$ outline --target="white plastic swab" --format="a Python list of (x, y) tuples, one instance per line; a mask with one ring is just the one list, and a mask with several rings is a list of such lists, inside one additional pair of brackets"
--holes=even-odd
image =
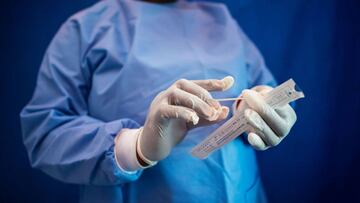
[(225, 98), (215, 99), (215, 100), (220, 102), (225, 101), (232, 101), (239, 100), (243, 99), (242, 95), (241, 97), (233, 98)]

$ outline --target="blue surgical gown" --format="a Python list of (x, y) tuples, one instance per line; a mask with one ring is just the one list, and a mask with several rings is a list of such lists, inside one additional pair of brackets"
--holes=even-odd
[(110, 203), (133, 202), (258, 202), (265, 201), (254, 150), (242, 139), (237, 139), (214, 153), (207, 160), (199, 160), (189, 155), (189, 150), (222, 124), (221, 123), (191, 130), (183, 141), (171, 151), (171, 155), (151, 168), (130, 173), (118, 168), (114, 159), (114, 138), (122, 128), (137, 128), (143, 125), (150, 103), (157, 94), (179, 79), (218, 79), (232, 74), (236, 81), (234, 87), (227, 91), (213, 94), (214, 97), (236, 97), (246, 88), (261, 84), (274, 85), (274, 79), (267, 69), (259, 52), (230, 15), (224, 4), (215, 3), (179, 1), (167, 4), (157, 4), (131, 0), (105, 0), (70, 17), (62, 26), (48, 47), (41, 65), (34, 94), (31, 100), (21, 112), (23, 139), (32, 166), (61, 181), (80, 185), (80, 202), (103, 202)]

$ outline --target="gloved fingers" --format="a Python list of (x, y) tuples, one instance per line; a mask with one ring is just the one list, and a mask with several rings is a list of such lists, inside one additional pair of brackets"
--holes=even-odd
[(217, 109), (211, 107), (206, 103), (198, 97), (183, 90), (176, 88), (175, 88), (171, 91), (169, 100), (170, 104), (184, 106), (194, 110), (198, 115), (206, 119), (210, 120), (214, 120), (219, 116), (220, 112), (221, 109), (217, 110)]
[(293, 108), (288, 104), (284, 106), (276, 109), (275, 110), (278, 114), (279, 116), (283, 118), (288, 125), (289, 126), (293, 126), (295, 123), (297, 119), (297, 116)]
[(260, 136), (263, 141), (269, 146), (275, 146), (279, 144), (281, 140), (281, 138), (274, 133), (274, 132), (267, 124), (262, 118), (259, 114), (251, 109), (246, 109), (244, 113), (245, 113), (245, 117), (248, 123), (252, 129), (250, 131), (255, 133)]
[(161, 118), (172, 119), (181, 119), (185, 121), (187, 123), (191, 123), (194, 125), (198, 124), (199, 120), (199, 118), (197, 114), (191, 109), (181, 106), (167, 105), (165, 104), (160, 107), (159, 113)]
[(264, 119), (268, 126), (270, 126), (273, 131), (280, 137), (281, 137), (285, 136), (288, 132), (289, 131), (289, 127), (284, 119), (271, 107), (267, 104), (263, 98), (258, 92), (251, 90), (244, 90), (243, 93), (243, 97), (246, 102), (249, 106), (249, 107), (255, 111), (260, 115), (262, 119)]
[(213, 99), (211, 95), (207, 90), (200, 86), (195, 83), (195, 82), (184, 79), (180, 79), (182, 80), (178, 80), (176, 84), (178, 88), (179, 88), (187, 92), (197, 96), (204, 101), (214, 108), (218, 109), (221, 107), (220, 103)]
[(249, 107), (243, 99), (240, 99), (234, 102), (236, 103), (233, 104), (233, 108), (234, 114), (238, 112), (242, 112), (246, 109), (249, 108)]
[[(256, 86), (250, 89), (260, 93), (261, 96), (265, 96), (266, 93), (270, 92), (273, 88), (269, 86), (264, 85), (260, 85)], [(245, 110), (249, 106), (245, 103), (247, 102), (242, 102), (242, 98), (241, 100), (237, 100), (234, 105), (234, 109), (240, 111), (240, 112)], [(242, 94), (239, 96), (242, 97)]]
[(224, 91), (232, 87), (234, 83), (234, 79), (232, 76), (229, 76), (225, 77), (221, 80), (216, 79), (200, 80), (193, 80), (193, 82), (205, 89), (209, 91)]
[(273, 88), (269, 86), (264, 85), (260, 85), (256, 86), (250, 89), (260, 93), (262, 96), (265, 96), (266, 93), (270, 92)]
[(221, 111), (219, 115), (215, 121), (211, 121), (213, 122), (211, 124), (215, 123), (227, 118), (228, 115), (230, 111), (228, 107), (226, 106), (221, 106)]
[[(197, 127), (211, 125), (216, 123), (227, 118), (227, 117), (229, 113), (229, 108), (227, 106), (223, 106), (220, 108), (222, 108), (221, 112), (217, 119), (213, 121), (211, 121), (204, 119), (200, 119), (199, 123), (196, 126)], [(190, 126), (193, 127), (194, 127), (194, 126)]]
[(269, 148), (260, 137), (260, 136), (252, 132), (251, 132), (249, 133), (248, 134), (248, 141), (252, 147), (256, 149), (257, 150), (265, 150)]

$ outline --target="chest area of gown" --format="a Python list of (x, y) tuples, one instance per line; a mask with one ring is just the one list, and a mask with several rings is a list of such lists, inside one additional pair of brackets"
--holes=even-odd
[[(101, 93), (95, 93), (96, 97), (95, 106), (101, 105), (104, 109), (92, 111), (93, 113), (105, 120), (110, 120), (122, 118), (131, 118), (142, 124), (152, 100), (159, 92), (166, 89), (177, 80), (183, 78), (191, 80), (210, 79), (220, 79), (229, 75), (233, 76), (236, 81), (234, 87), (225, 92), (211, 94), (215, 97), (237, 97), (242, 89), (246, 88), (247, 75), (243, 50), (243, 42), (238, 33), (238, 27), (232, 19), (218, 19), (214, 16), (202, 15), (196, 13), (173, 13), (169, 11), (139, 16), (133, 23), (132, 40), (125, 61), (118, 65), (119, 69), (105, 75), (99, 74), (94, 76), (94, 79), (105, 80), (110, 84), (107, 89), (102, 89)], [(108, 68), (105, 60), (102, 69)]]

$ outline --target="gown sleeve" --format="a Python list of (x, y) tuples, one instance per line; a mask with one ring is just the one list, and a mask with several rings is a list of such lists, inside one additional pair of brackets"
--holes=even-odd
[[(276, 87), (278, 84), (276, 80), (271, 72), (267, 67), (265, 63), (264, 59), (257, 47), (255, 45), (246, 35), (240, 28), (240, 35), (244, 42), (245, 54), (245, 58), (247, 61), (247, 70), (249, 74), (248, 79), (248, 88), (251, 88), (258, 85), (265, 85), (273, 87)], [(295, 101), (290, 103), (290, 105), (294, 108), (296, 107), (296, 103)], [(233, 109), (233, 110), (238, 106), (238, 102), (234, 102)]]
[(82, 55), (88, 48), (83, 46), (78, 22), (69, 20), (60, 29), (48, 47), (41, 65), (34, 94), (31, 100), (20, 113), (20, 117), (23, 135), (23, 140), (32, 166), (61, 181), (69, 183), (99, 185), (110, 185), (121, 184), (137, 180), (143, 171), (139, 170), (134, 173), (129, 173), (118, 167), (114, 158), (114, 138), (119, 131), (124, 128), (138, 128), (139, 124), (130, 119), (122, 119), (106, 122), (88, 115), (87, 98), (91, 85), (91, 72), (82, 59)]
[(254, 44), (246, 35), (241, 28), (239, 28), (239, 32), (242, 40), (244, 44), (244, 50), (247, 69), (248, 73), (249, 73), (248, 78), (248, 87), (251, 88), (258, 85), (266, 85), (274, 87), (278, 84), (277, 83), (274, 77), (267, 67), (264, 61), (264, 59), (257, 47)]
[[(248, 72), (247, 79), (247, 88), (251, 88), (258, 85), (265, 85), (273, 87), (276, 87), (277, 83), (274, 77), (267, 67), (265, 63), (264, 59), (260, 52), (253, 42), (249, 39), (241, 28), (242, 27), (238, 27), (238, 29), (241, 41), (242, 39), (243, 45), (244, 57), (246, 62), (247, 74)], [(233, 103), (232, 108), (232, 112), (235, 112), (237, 108), (238, 108), (241, 101), (242, 100), (238, 100)]]

